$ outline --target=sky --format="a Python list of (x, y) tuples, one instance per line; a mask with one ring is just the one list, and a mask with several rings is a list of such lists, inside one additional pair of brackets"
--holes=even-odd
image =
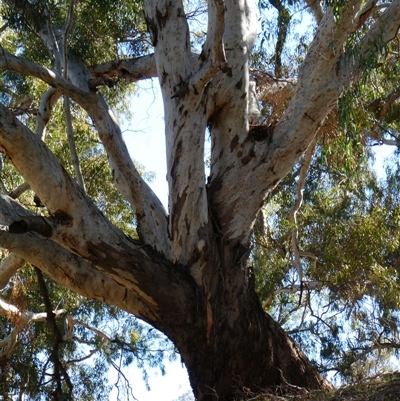
[(168, 187), (166, 179), (166, 161), (165, 148), (164, 125), (162, 96), (161, 95), (157, 78), (152, 80), (141, 82), (138, 94), (134, 95), (132, 99), (131, 108), (133, 112), (133, 118), (127, 125), (123, 124), (123, 136), (133, 159), (143, 165), (147, 171), (156, 173), (156, 178), (149, 184), (167, 209), (168, 205)]

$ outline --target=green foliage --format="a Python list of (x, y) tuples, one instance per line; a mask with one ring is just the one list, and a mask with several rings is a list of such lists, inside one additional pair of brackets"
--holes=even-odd
[[(294, 225), (288, 221), (288, 214), (294, 203), (301, 165), (296, 165), (270, 196), (255, 227), (251, 265), (255, 273), (257, 290), (264, 306), (294, 337), (322, 371), (341, 380), (350, 381), (382, 369), (389, 368), (400, 347), (400, 337), (397, 329), (400, 317), (399, 246), (400, 233), (399, 224), (400, 166), (396, 156), (387, 169), (385, 177), (377, 176), (371, 165), (374, 159), (373, 146), (384, 144), (399, 145), (399, 66), (398, 62), (399, 46), (396, 40), (385, 46), (378, 38), (362, 55), (358, 71), (363, 76), (359, 83), (345, 91), (320, 130), (319, 139), (303, 189), (303, 202)], [(262, 1), (261, 5), (263, 33), (253, 61), (255, 67), (277, 72), (277, 49), (284, 28), (288, 33), (281, 54), (283, 76), (294, 76), (306, 53), (309, 41), (307, 33), (296, 32), (296, 17), (307, 19), (295, 1)], [(362, 29), (348, 35), (339, 67), (343, 68), (354, 63), (360, 55), (360, 40), (375, 20), (372, 13)], [(331, 7), (338, 21), (348, 3), (343, 1), (324, 2), (324, 7)], [(294, 256), (293, 241), (295, 233), (304, 277), (301, 284)], [(289, 12), (290, 18), (282, 26), (276, 23), (283, 8)]]
[[(173, 358), (174, 350), (169, 341), (158, 332), (144, 325), (131, 315), (118, 309), (96, 301), (88, 300), (48, 281), (47, 288), (55, 310), (66, 310), (57, 319), (58, 327), (62, 335), (66, 334), (65, 321), (65, 314), (69, 313), (77, 321), (72, 338), (62, 342), (58, 357), (66, 368), (73, 385), (73, 399), (82, 400), (108, 400), (111, 387), (108, 383), (108, 373), (111, 366), (119, 370), (134, 363), (143, 369), (145, 380), (147, 376), (147, 369), (151, 367), (159, 367), (163, 369), (163, 358), (169, 353)], [(24, 392), (29, 399), (49, 399), (54, 389), (55, 384), (51, 374), (54, 367), (51, 356), (54, 333), (46, 322), (38, 322), (27, 327), (20, 335), (18, 341), (9, 358), (3, 357), (0, 364), (0, 371), (3, 381), (6, 374), (7, 389), (0, 388), (1, 395), (6, 390), (10, 396)], [(40, 296), (36, 277), (32, 268), (26, 265), (13, 279), (15, 285), (7, 287), (2, 296), (24, 311), (45, 312), (43, 300)], [(3, 334), (9, 334), (17, 322), (11, 321), (5, 317), (0, 317)]]
[[(341, 137), (330, 141), (327, 146), (319, 146), (314, 156), (304, 188), (303, 204), (298, 214), (296, 228), (289, 224), (286, 217), (293, 202), (298, 168), (282, 182), (265, 208), (262, 229), (255, 231), (255, 243), (253, 259), (258, 291), (266, 307), (289, 331), (324, 372), (338, 372), (345, 381), (370, 372), (380, 364), (386, 366), (390, 356), (396, 354), (400, 344), (398, 331), (400, 300), (399, 262), (400, 214), (399, 192), (400, 188), (399, 163), (390, 165), (387, 181), (380, 180), (369, 167), (368, 158), (355, 140), (349, 143), (344, 132)], [(281, 291), (300, 284), (298, 274), (293, 261), (291, 234), (295, 228), (298, 232), (298, 247), (303, 254), (302, 265), (305, 276), (302, 295), (297, 291)], [(339, 146), (343, 155), (343, 149), (350, 147), (343, 161), (338, 157), (331, 156), (332, 148)], [(361, 366), (370, 366), (371, 371), (359, 373)], [(318, 283), (317, 289), (308, 287), (313, 283)], [(341, 154), (335, 148), (334, 155)]]

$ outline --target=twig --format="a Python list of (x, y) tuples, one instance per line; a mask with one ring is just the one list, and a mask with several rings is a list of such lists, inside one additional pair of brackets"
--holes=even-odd
[(315, 136), (313, 140), (309, 146), (305, 154), (300, 172), (299, 178), (296, 187), (296, 199), (294, 204), (289, 211), (287, 219), (293, 224), (291, 239), (292, 249), (294, 256), (294, 265), (298, 271), (299, 279), (300, 283), (302, 283), (304, 277), (299, 248), (298, 245), (298, 230), (296, 226), (297, 222), (296, 215), (302, 204), (303, 200), (303, 188), (305, 183), (305, 179), (309, 168), (314, 150), (317, 140), (317, 136)]
[(44, 302), (47, 314), (47, 321), (53, 333), (54, 337), (53, 347), (50, 358), (53, 363), (54, 375), (56, 382), (56, 389), (54, 393), (55, 400), (59, 400), (58, 396), (62, 396), (63, 392), (62, 387), (62, 378), (64, 379), (71, 395), (72, 393), (73, 385), (68, 374), (59, 357), (59, 349), (62, 342), (62, 336), (56, 322), (55, 315), (53, 311), (47, 287), (41, 270), (35, 267), (35, 271), (37, 276), (40, 289)]

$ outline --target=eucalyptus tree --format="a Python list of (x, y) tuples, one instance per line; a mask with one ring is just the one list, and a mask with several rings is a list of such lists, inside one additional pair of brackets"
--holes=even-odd
[[(291, 260), (298, 273), (299, 289), (307, 281), (297, 230), (304, 178), (317, 142), (329, 122), (336, 125), (342, 93), (374, 75), (388, 92), (361, 114), (349, 113), (344, 122), (364, 132), (366, 138), (387, 140), (388, 130), (382, 122), (397, 103), (395, 79), (388, 83), (380, 69), (395, 64), (399, 53), (397, 42), (400, 14), (400, 1), (296, 2), (260, 2), (263, 10), (270, 4), (277, 12), (277, 26), (271, 26), (273, 15), (265, 13), (263, 45), (273, 40), (273, 57), (266, 59), (257, 42), (260, 17), (258, 6), (251, 0), (232, 1), (210, 0), (207, 5), (207, 33), (198, 54), (187, 21), (192, 15), (181, 1), (174, 2), (147, 0), (142, 3), (95, 1), (88, 2), (4, 1), (5, 32), (13, 32), (14, 40), (2, 42), (0, 65), (4, 72), (0, 130), (0, 149), (7, 163), (12, 164), (46, 209), (41, 214), (13, 200), (9, 193), (1, 195), (1, 219), (0, 244), (18, 263), (7, 263), (1, 278), (6, 283), (24, 261), (36, 267), (39, 281), (42, 272), (60, 285), (86, 297), (117, 307), (156, 327), (173, 342), (187, 368), (195, 397), (200, 400), (231, 399), (285, 382), (312, 389), (330, 386), (286, 332), (264, 310), (256, 293), (251, 251), (254, 228), (263, 205), (269, 201), (275, 189), (304, 154), (293, 205), (286, 218), (290, 227)], [(166, 211), (130, 158), (118, 123), (111, 110), (129, 89), (125, 84), (158, 76), (164, 103), (167, 173), (169, 206)], [(123, 226), (104, 213), (88, 187), (89, 177), (81, 161), (86, 155), (76, 144), (71, 106), (81, 114), (98, 144), (92, 148), (106, 152), (115, 189), (132, 212)], [(313, 19), (308, 32), (311, 40), (284, 47), (292, 15), (306, 7)], [(62, 124), (69, 139), (70, 172), (55, 148), (42, 140), (48, 124)], [(7, 104), (6, 91), (23, 91), (27, 82), (35, 82), (42, 92), (37, 94), (36, 109), (29, 118), (16, 114), (32, 107), (32, 103)], [(211, 139), (211, 156), (208, 177), (204, 166), (206, 131)], [(52, 122), (52, 111), (62, 97), (65, 118)], [(369, 112), (375, 125), (365, 128), (358, 120)], [(137, 234), (127, 235), (134, 224)], [(54, 317), (47, 307), (47, 318)]]

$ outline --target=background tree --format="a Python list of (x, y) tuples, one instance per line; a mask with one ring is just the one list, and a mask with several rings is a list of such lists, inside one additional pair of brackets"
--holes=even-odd
[[(66, 363), (78, 351), (67, 341), (80, 326), (95, 334), (92, 341), (120, 345), (129, 361), (143, 335), (134, 320), (128, 323), (130, 338), (114, 338), (81, 319), (79, 305), (75, 316), (67, 311), (74, 308), (70, 293), (66, 291), (67, 309), (55, 306), (53, 291), (65, 291), (61, 286), (90, 299), (109, 305), (100, 316), (105, 320), (117, 314), (114, 306), (147, 322), (168, 336), (177, 348), (188, 370), (193, 391), (198, 400), (229, 399), (286, 382), (310, 388), (326, 388), (330, 386), (281, 326), (285, 323), (306, 349), (318, 340), (320, 365), (330, 362), (345, 376), (358, 358), (383, 348), (396, 348), (397, 272), (397, 172), (393, 169), (386, 184), (379, 183), (368, 169), (365, 145), (383, 142), (397, 145), (397, 66), (400, 2), (261, 2), (263, 37), (257, 42), (259, 11), (253, 1), (209, 1), (207, 9), (207, 32), (200, 52), (187, 22), (194, 14), (180, 2), (34, 2), (2, 1), (4, 24), (0, 64), (3, 69), (0, 144), (5, 162), (1, 215), (0, 245), (11, 254), (2, 263), (2, 283), (31, 273), (45, 307), (42, 315), (27, 312), (40, 308), (35, 295), (28, 304), (29, 279), (19, 294), (10, 284), (3, 314), (8, 320), (7, 333), (18, 333), (20, 326), (46, 318), (55, 341), (40, 372), (52, 371), (47, 391), (57, 400), (63, 395), (80, 397)], [(165, 210), (130, 158), (112, 109), (122, 105), (135, 81), (158, 75), (164, 102), (169, 211)], [(341, 345), (341, 329), (331, 310), (348, 310), (359, 336), (356, 344)], [(310, 13), (314, 21), (304, 36), (289, 35), (303, 9)], [(9, 388), (10, 352), (1, 367), (4, 389)], [(212, 141), (208, 177), (204, 167), (206, 131)], [(103, 305), (84, 301), (95, 324)], [(314, 314), (317, 297), (327, 303)], [(63, 315), (66, 326), (62, 333), (58, 318)], [(348, 364), (337, 363), (345, 352)], [(262, 308), (273, 311), (278, 324)], [(59, 285), (46, 282), (43, 273)], [(329, 310), (329, 321), (320, 316)], [(300, 336), (307, 330), (315, 337)], [(302, 306), (302, 318), (294, 313)]]

